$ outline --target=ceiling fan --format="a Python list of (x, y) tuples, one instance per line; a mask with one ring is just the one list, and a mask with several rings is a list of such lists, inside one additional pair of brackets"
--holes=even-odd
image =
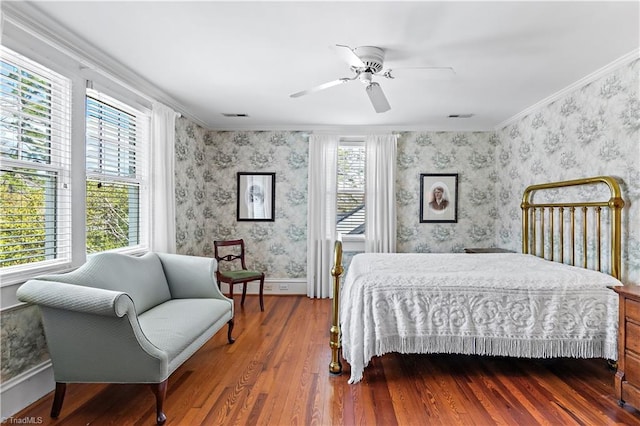
[[(390, 79), (396, 78), (392, 75), (392, 69), (383, 69), (385, 51), (382, 48), (373, 46), (361, 46), (353, 49), (348, 46), (337, 44), (335, 52), (350, 66), (350, 69), (356, 74), (352, 77), (345, 77), (316, 86), (309, 89), (291, 94), (290, 97), (295, 98), (319, 91), (348, 82), (358, 80), (365, 85), (365, 89), (374, 109), (378, 113), (382, 113), (387, 111), (391, 108), (381, 87), (377, 82), (373, 81), (373, 77), (384, 77)], [(408, 67), (405, 69), (433, 70), (443, 72), (446, 74), (453, 74), (453, 69), (450, 67)]]

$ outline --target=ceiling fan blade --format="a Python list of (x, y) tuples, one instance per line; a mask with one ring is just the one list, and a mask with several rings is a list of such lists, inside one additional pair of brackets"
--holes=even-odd
[(344, 83), (354, 79), (346, 78), (343, 78), (336, 80), (319, 85), (312, 88), (291, 94), (290, 97), (295, 98), (305, 95), (323, 90)]
[(382, 90), (382, 89), (378, 83), (373, 82), (366, 87), (366, 91), (374, 108), (377, 113), (381, 113), (390, 110), (390, 106)]
[(359, 56), (357, 56), (353, 50), (349, 46), (336, 44), (337, 49), (335, 49), (336, 53), (351, 67), (358, 68), (366, 68), (366, 66)]

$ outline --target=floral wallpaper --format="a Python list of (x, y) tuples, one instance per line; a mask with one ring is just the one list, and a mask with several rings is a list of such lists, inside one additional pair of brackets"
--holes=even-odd
[[(306, 278), (307, 177), (308, 169), (308, 134), (301, 132), (226, 132), (206, 131), (185, 119), (179, 119), (176, 128), (176, 193), (177, 215), (177, 249), (179, 253), (213, 256), (213, 240), (244, 238), (248, 266), (264, 271), (271, 278)], [(237, 172), (275, 172), (276, 181), (275, 222), (237, 222)]]
[[(466, 132), (462, 133), (442, 132), (431, 132), (425, 133), (407, 132), (401, 134), (398, 140), (396, 201), (397, 205), (397, 252), (463, 252), (464, 247), (493, 247), (495, 238), (495, 223), (498, 215), (494, 199), (494, 194), (497, 177), (495, 166), (496, 147), (500, 141), (492, 132)], [(421, 173), (458, 173), (458, 223), (419, 223), (420, 191), (420, 177)]]
[(24, 307), (3, 311), (1, 319), (0, 339), (1, 355), (0, 359), (1, 371), (0, 382), (4, 382), (20, 373), (36, 366), (49, 358), (40, 311), (36, 306), (30, 305)]
[(496, 132), (499, 141), (497, 162), (495, 166), (497, 181), (497, 199), (505, 208), (498, 210), (497, 223), (497, 244), (519, 251), (521, 234), (519, 195), (525, 187), (531, 184), (581, 178), (602, 175), (612, 175), (621, 179), (623, 196), (626, 204), (623, 214), (623, 282), (640, 284), (640, 95), (639, 91), (640, 60), (635, 60), (539, 109)]
[[(176, 171), (177, 247), (179, 253), (212, 256), (212, 244), (215, 239), (245, 238), (247, 257), (253, 267), (263, 269), (271, 279), (306, 278), (306, 248), (308, 135), (303, 132), (225, 132), (207, 131), (183, 118), (178, 120), (176, 130)], [(398, 252), (461, 252), (465, 246), (493, 246), (495, 235), (494, 223), (497, 217), (493, 200), (495, 181), (495, 150), (499, 139), (489, 132), (448, 133), (444, 132), (415, 133), (407, 132), (399, 135), (397, 164)], [(435, 224), (419, 223), (419, 173), (439, 173), (443, 172), (459, 173), (459, 199), (458, 224)], [(276, 172), (276, 220), (272, 222), (237, 222), (236, 217), (236, 172)]]

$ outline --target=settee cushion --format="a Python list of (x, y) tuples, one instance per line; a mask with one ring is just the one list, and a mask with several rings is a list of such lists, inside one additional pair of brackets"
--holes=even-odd
[(140, 257), (126, 256), (115, 253), (102, 253), (95, 256), (91, 256), (85, 264), (73, 272), (39, 277), (40, 280), (55, 281), (122, 292), (127, 293), (133, 301), (136, 313), (140, 314), (157, 305), (170, 300), (171, 296), (166, 278), (159, 257), (154, 253), (148, 253)]
[[(163, 351), (167, 352), (169, 359), (174, 359), (199, 337), (226, 315), (229, 311), (229, 303), (223, 300), (215, 299), (174, 299), (163, 303), (139, 315), (138, 319), (141, 329), (150, 342)], [(228, 322), (225, 317), (224, 322)]]

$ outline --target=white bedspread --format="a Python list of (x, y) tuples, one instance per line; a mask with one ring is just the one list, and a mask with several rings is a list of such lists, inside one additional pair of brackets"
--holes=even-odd
[(340, 315), (343, 357), (351, 366), (350, 384), (358, 382), (372, 357), (391, 352), (408, 353), (454, 353), (539, 358), (562, 357), (617, 359), (618, 295), (606, 286), (622, 285), (619, 281), (606, 274), (549, 261), (534, 256), (515, 254), (358, 254), (351, 261), (340, 295)]

